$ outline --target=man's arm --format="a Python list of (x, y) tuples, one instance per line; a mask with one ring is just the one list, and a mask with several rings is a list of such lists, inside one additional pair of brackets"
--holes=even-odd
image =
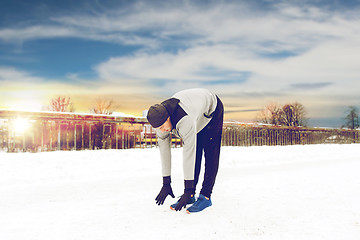
[(190, 117), (186, 116), (180, 120), (177, 126), (178, 130), (179, 133), (183, 141), (183, 164), (184, 180), (194, 180), (195, 163), (196, 155), (196, 141), (197, 135), (196, 131), (195, 124)]
[(160, 192), (155, 199), (156, 200), (156, 204), (161, 205), (163, 204), (168, 195), (169, 195), (173, 198), (175, 197), (172, 190), (171, 185), (171, 152), (170, 143), (169, 132), (164, 132), (163, 134), (160, 130), (156, 130), (157, 135), (158, 139), (158, 143), (160, 151), (162, 166), (163, 185), (160, 191)]
[(158, 142), (160, 153), (161, 160), (162, 166), (162, 177), (171, 176), (171, 153), (170, 136), (169, 138), (170, 133), (168, 132), (161, 132), (160, 130), (156, 130), (156, 133), (158, 138)]
[(177, 129), (183, 141), (183, 160), (184, 182), (184, 192), (179, 200), (177, 205), (175, 208), (176, 211), (179, 211), (188, 204), (189, 200), (193, 196), (194, 192), (194, 173), (195, 169), (196, 147), (196, 139), (197, 137), (195, 124), (189, 116), (185, 116), (179, 121), (177, 125)]

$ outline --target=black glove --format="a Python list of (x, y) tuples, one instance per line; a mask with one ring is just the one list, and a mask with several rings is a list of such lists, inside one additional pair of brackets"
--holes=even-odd
[(194, 193), (194, 180), (184, 180), (185, 187), (184, 192), (184, 193), (179, 200), (177, 206), (175, 208), (176, 211), (180, 211), (184, 206), (185, 208), (187, 204)]
[(165, 200), (168, 195), (172, 196), (172, 198), (176, 198), (175, 197), (172, 190), (170, 183), (171, 183), (171, 177), (169, 176), (165, 177), (163, 177), (163, 185), (160, 192), (156, 198), (156, 204), (161, 205), (163, 204)]

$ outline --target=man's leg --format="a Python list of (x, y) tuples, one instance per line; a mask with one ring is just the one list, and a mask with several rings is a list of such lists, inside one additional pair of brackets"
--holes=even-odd
[(204, 180), (202, 186), (201, 194), (209, 198), (211, 197), (212, 192), (218, 170), (219, 164), (220, 151), (221, 143), (221, 133), (216, 136), (211, 137), (204, 148), (205, 156), (205, 167)]
[(205, 163), (205, 170), (204, 179), (202, 187), (201, 194), (209, 198), (211, 196), (216, 177), (218, 171), (221, 143), (221, 139), (223, 123), (223, 105), (219, 99), (218, 105), (213, 118), (206, 130), (204, 143)]
[(221, 141), (222, 130), (223, 122), (223, 107), (222, 102), (218, 98), (218, 104), (215, 111), (214, 115), (212, 119), (206, 127), (199, 133), (203, 134), (201, 135), (205, 157), (205, 168), (204, 179), (200, 193), (199, 197), (193, 205), (187, 209), (188, 214), (189, 213), (199, 212), (212, 205), (212, 201), (210, 199), (218, 170), (220, 153)]
[(196, 155), (195, 167), (194, 174), (194, 189), (196, 192), (196, 187), (199, 180), (199, 177), (201, 169), (201, 165), (203, 153), (203, 143), (202, 136), (201, 132), (197, 134), (197, 138)]

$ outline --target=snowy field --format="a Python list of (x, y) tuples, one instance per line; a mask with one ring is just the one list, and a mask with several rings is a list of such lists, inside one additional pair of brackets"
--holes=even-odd
[[(157, 206), (154, 200), (160, 189), (162, 182), (158, 149), (144, 149), (25, 153), (0, 153), (0, 240), (76, 240), (149, 239), (273, 239), (306, 240), (333, 239), (360, 240), (360, 144), (352, 145), (324, 145), (257, 147), (223, 147), (219, 172), (212, 199), (214, 205), (200, 213), (192, 214), (171, 211), (168, 206), (177, 200), (168, 197), (163, 206)], [(182, 149), (173, 149), (173, 188), (175, 195), (180, 196), (183, 190), (183, 181), (181, 163)]]

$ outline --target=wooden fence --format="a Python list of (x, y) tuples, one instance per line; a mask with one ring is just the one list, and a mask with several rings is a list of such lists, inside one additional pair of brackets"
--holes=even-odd
[(251, 146), (274, 145), (288, 145), (311, 144), (321, 144), (336, 143), (341, 144), (360, 143), (360, 130), (321, 128), (289, 127), (257, 124), (255, 124), (224, 123), (222, 145), (227, 146)]
[[(157, 141), (154, 133), (146, 118), (136, 117), (124, 117), (109, 115), (48, 112), (35, 112), (4, 110), (0, 110), (0, 150), (11, 152), (28, 151), (35, 152), (42, 151), (65, 150), (104, 149), (116, 149), (143, 148), (156, 145)], [(178, 147), (182, 146), (181, 140), (173, 136), (172, 141), (174, 147)]]
[[(103, 149), (113, 149), (144, 148), (158, 145), (157, 144), (156, 136), (145, 118), (131, 117), (122, 117), (107, 115), (45, 112), (30, 112), (22, 111), (0, 110), (0, 150), (11, 152), (28, 151), (34, 152), (41, 151), (66, 150)], [(310, 144), (337, 143), (360, 143), (359, 130), (324, 129), (316, 128), (291, 128), (267, 125), (244, 124), (234, 123), (224, 123), (222, 142), (222, 146), (250, 146), (273, 145)], [(172, 147), (182, 147), (182, 141), (174, 136), (172, 136)]]

